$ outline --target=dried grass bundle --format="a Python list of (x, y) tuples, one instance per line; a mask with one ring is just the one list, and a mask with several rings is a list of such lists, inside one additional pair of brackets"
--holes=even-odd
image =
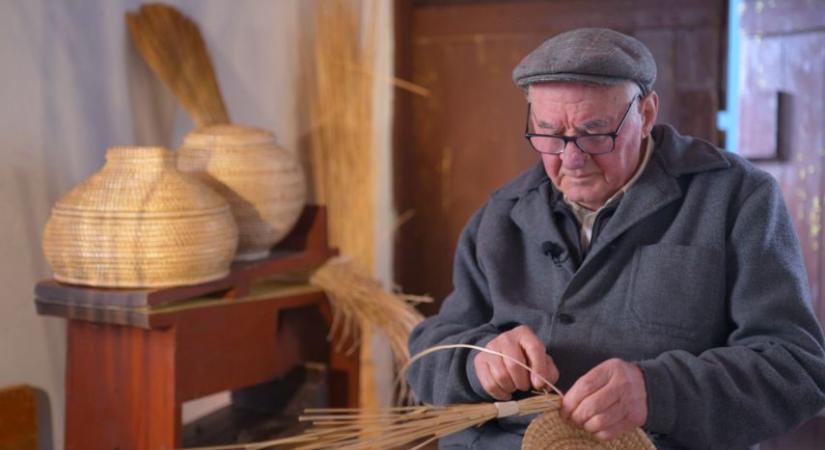
[[(330, 243), (352, 258), (352, 264), (363, 273), (373, 274), (376, 254), (376, 159), (374, 101), (374, 79), (362, 69), (373, 66), (377, 47), (375, 14), (378, 0), (324, 0), (313, 2), (313, 41), (307, 62), (310, 127), (310, 153), (316, 201), (327, 206)], [(377, 407), (381, 402), (376, 388), (376, 353), (372, 348), (371, 328), (363, 326), (361, 335), (360, 406)]]
[(314, 4), (314, 36), (311, 61), (313, 66), (306, 68), (313, 76), (308, 90), (311, 131), (310, 138), (316, 200), (328, 207), (330, 242), (353, 259), (353, 264), (367, 273), (373, 273), (375, 246), (375, 156), (373, 101), (373, 79), (358, 68), (372, 66), (376, 50), (376, 25), (373, 13), (361, 22), (361, 7), (375, 12), (377, 1), (325, 0)]
[(449, 344), (430, 348), (412, 357), (401, 371), (400, 379), (412, 363), (434, 352), (451, 349), (463, 348), (480, 351), (505, 358), (536, 375), (555, 393), (551, 394), (546, 391), (535, 396), (516, 401), (442, 406), (415, 406), (384, 408), (379, 411), (345, 408), (309, 409), (299, 420), (312, 423), (313, 427), (302, 435), (245, 445), (210, 447), (190, 450), (258, 450), (288, 447), (303, 450), (362, 450), (402, 448), (416, 450), (442, 437), (474, 427), (497, 418), (539, 414), (531, 421), (524, 438), (521, 450), (655, 450), (654, 446), (641, 430), (637, 429), (609, 442), (598, 441), (589, 433), (565, 423), (558, 415), (562, 394), (552, 383), (523, 363), (507, 355), (474, 345), (462, 344)]
[(497, 418), (538, 414), (558, 410), (560, 403), (558, 396), (544, 394), (517, 401), (473, 404), (462, 404), (439, 407), (433, 406), (403, 407), (383, 410), (378, 413), (364, 413), (350, 410), (322, 409), (307, 410), (307, 414), (299, 419), (312, 423), (315, 428), (304, 434), (309, 441), (296, 446), (295, 449), (310, 450), (332, 449), (351, 450), (388, 449), (397, 448), (419, 449), (440, 438), (484, 423)]
[(198, 126), (222, 123), (229, 123), (229, 118), (209, 55), (197, 25), (173, 7), (158, 3), (141, 5), (137, 12), (126, 13), (126, 22), (133, 41), (140, 54), (152, 69), (168, 86)]
[[(396, 367), (406, 367), (410, 360), (407, 343), (411, 330), (424, 318), (412, 305), (433, 300), (429, 297), (406, 295), (384, 289), (378, 281), (359, 271), (348, 258), (335, 258), (324, 265), (311, 276), (310, 283), (321, 288), (326, 292), (333, 310), (333, 321), (330, 332), (330, 340), (335, 343), (338, 351), (344, 351), (351, 354), (358, 346), (363, 330), (371, 326), (380, 330), (387, 338), (395, 360)], [(401, 403), (407, 399), (406, 384), (400, 383), (397, 398)]]
[(285, 448), (300, 450), (366, 450), (404, 448), (412, 450), (419, 449), (440, 438), (479, 425), (496, 418), (539, 414), (558, 410), (560, 405), (559, 397), (551, 394), (543, 394), (517, 401), (441, 406), (415, 406), (387, 408), (372, 412), (356, 409), (307, 409), (305, 415), (300, 417), (300, 421), (312, 423), (313, 427), (302, 435), (258, 443), (198, 448), (189, 450), (255, 450)]

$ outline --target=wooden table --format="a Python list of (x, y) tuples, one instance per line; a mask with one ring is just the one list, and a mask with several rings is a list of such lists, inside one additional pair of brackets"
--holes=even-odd
[(181, 446), (181, 406), (183, 402), (219, 392), (266, 382), (309, 360), (328, 363), (330, 406), (358, 406), (358, 355), (347, 356), (333, 351), (325, 340), (332, 314), (323, 292), (303, 281), (271, 280), (286, 274), (305, 274), (336, 254), (327, 246), (324, 209), (308, 208), (292, 235), (265, 260), (235, 265), (228, 278), (200, 285), (156, 290), (95, 289), (64, 285), (49, 280), (39, 283), (35, 290), (38, 313), (69, 319), (66, 377), (66, 450), (171, 449)]

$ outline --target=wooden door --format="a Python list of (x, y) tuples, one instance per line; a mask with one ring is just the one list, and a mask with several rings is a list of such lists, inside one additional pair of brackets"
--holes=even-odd
[(526, 54), (551, 35), (583, 26), (605, 26), (635, 36), (649, 46), (657, 61), (659, 74), (655, 87), (661, 98), (660, 122), (675, 124), (681, 131), (718, 142), (715, 122), (721, 91), (721, 63), (725, 20), (723, 0), (682, 1), (668, 0), (445, 1), (422, 1), (404, 0), (397, 3), (397, 74), (429, 90), (429, 96), (398, 93), (395, 122), (395, 193), (397, 210), (412, 217), (400, 226), (396, 246), (396, 278), (406, 291), (433, 295), (438, 301), (427, 312), (436, 312), (442, 298), (450, 291), (453, 253), (460, 230), (471, 215), (493, 191), (538, 160), (522, 137), (526, 110), (525, 94), (511, 82), (511, 70)]

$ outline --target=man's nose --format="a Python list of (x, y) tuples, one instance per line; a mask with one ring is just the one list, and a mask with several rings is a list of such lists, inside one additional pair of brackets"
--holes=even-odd
[(585, 153), (572, 141), (567, 143), (567, 144), (561, 156), (563, 167), (567, 169), (579, 169), (585, 165), (589, 155)]

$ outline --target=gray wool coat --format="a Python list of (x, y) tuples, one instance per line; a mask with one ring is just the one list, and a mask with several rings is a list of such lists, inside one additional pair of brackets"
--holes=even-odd
[[(438, 344), (463, 343), (483, 346), (498, 334), (525, 323), (545, 344), (560, 371), (559, 387), (564, 391), (593, 366), (613, 356), (638, 363), (646, 379), (649, 415), (645, 428), (659, 449), (741, 449), (791, 429), (825, 407), (825, 353), (821, 328), (813, 315), (800, 247), (775, 179), (739, 157), (661, 125), (654, 128), (655, 150), (643, 174), (617, 204), (604, 209), (596, 221), (592, 245), (586, 252), (578, 247), (578, 225), (539, 163), (497, 192), (477, 211), (462, 232), (455, 257), (453, 289), (438, 313), (415, 327), (408, 343), (413, 354)], [(407, 377), (420, 401), (436, 404), (493, 401), (480, 384), (474, 370), (471, 353), (463, 349), (433, 353), (413, 365)], [(502, 418), (440, 440), (440, 449), (518, 449), (530, 418)]]

